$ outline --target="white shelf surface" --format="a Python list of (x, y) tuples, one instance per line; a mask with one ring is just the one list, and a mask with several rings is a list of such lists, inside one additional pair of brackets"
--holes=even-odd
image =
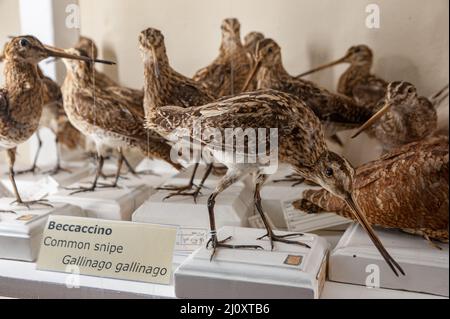
[[(174, 285), (169, 286), (94, 277), (80, 276), (80, 289), (70, 289), (66, 287), (67, 274), (36, 270), (36, 265), (32, 263), (4, 260), (0, 260), (0, 295), (9, 298), (43, 299), (48, 298), (81, 298), (86, 299), (93, 298), (134, 298), (157, 299), (170, 299), (175, 298)], [(385, 289), (373, 289), (360, 286), (330, 282), (326, 282), (321, 298), (328, 299), (446, 299), (437, 296)]]

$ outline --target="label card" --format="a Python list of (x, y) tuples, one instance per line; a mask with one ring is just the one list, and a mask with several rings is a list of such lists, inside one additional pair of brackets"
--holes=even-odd
[(36, 269), (60, 272), (74, 273), (74, 268), (78, 274), (160, 284), (170, 284), (173, 254), (176, 240), (177, 231), (176, 227), (159, 226), (127, 222), (111, 221), (76, 217), (58, 216), (50, 216), (43, 234), (39, 256)]

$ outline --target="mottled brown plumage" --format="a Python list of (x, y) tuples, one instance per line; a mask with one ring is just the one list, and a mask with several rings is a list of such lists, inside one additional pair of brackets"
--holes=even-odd
[(264, 33), (254, 31), (249, 33), (244, 37), (244, 47), (248, 53), (250, 53), (252, 57), (256, 54), (256, 49), (259, 42), (265, 38)]
[[(356, 170), (354, 186), (354, 194), (355, 200), (366, 213), (370, 224), (390, 228), (401, 229), (437, 240), (448, 241), (449, 203), (449, 164), (448, 137), (439, 137), (431, 137), (422, 141), (405, 145), (386, 154), (378, 160), (363, 165)], [(297, 208), (306, 209), (313, 213), (323, 211), (334, 212), (346, 218), (354, 219), (352, 212), (343, 201), (325, 190), (314, 191), (310, 189), (303, 194), (304, 199), (294, 203)]]
[(350, 48), (344, 57), (333, 62), (326, 64), (304, 73), (297, 77), (300, 78), (324, 69), (343, 63), (349, 63), (350, 65), (346, 71), (340, 77), (338, 85), (338, 92), (355, 100), (360, 105), (368, 108), (372, 110), (376, 107), (379, 101), (385, 97), (387, 87), (388, 83), (384, 80), (371, 73), (371, 71), (373, 64), (373, 52), (367, 45), (358, 45)]
[(193, 79), (203, 84), (217, 97), (231, 96), (240, 93), (251, 67), (251, 59), (247, 54), (248, 52), (241, 42), (240, 25), (239, 20), (232, 18), (224, 20), (221, 27), (222, 31), (222, 40), (219, 55), (210, 65), (200, 70), (194, 75)]
[[(249, 155), (251, 147), (238, 148), (236, 144), (223, 144), (223, 138), (227, 135), (226, 131), (230, 129), (240, 129), (277, 128), (278, 157), (280, 161), (292, 165), (298, 174), (307, 179), (316, 182), (340, 198), (344, 199), (353, 208), (353, 212), (369, 235), (393, 271), (397, 274), (396, 268), (402, 273), (401, 269), (384, 248), (359, 208), (352, 199), (354, 170), (346, 160), (327, 149), (320, 121), (310, 109), (299, 98), (271, 89), (242, 94), (231, 98), (225, 98), (201, 107), (185, 108), (174, 106), (160, 107), (147, 117), (147, 126), (154, 129), (164, 136), (177, 136), (180, 140), (187, 136), (213, 154), (216, 160), (228, 167), (228, 171), (210, 197), (208, 203), (212, 239), (210, 243), (214, 249), (213, 256), (217, 247), (238, 248), (224, 244), (228, 240), (218, 241), (216, 232), (214, 212), (215, 200), (220, 193), (240, 179), (249, 174), (256, 174), (255, 204), (266, 226), (268, 233), (265, 237), (269, 237), (272, 243), (278, 241), (306, 246), (299, 241), (290, 241), (275, 234), (266, 220), (261, 204), (260, 190), (267, 178), (264, 160), (261, 154), (257, 154), (255, 162), (247, 161), (237, 162), (234, 155), (242, 153)], [(260, 145), (264, 140), (266, 148), (270, 147), (270, 137), (267, 133), (262, 140), (252, 141)], [(212, 132), (220, 135), (222, 139), (212, 139)], [(199, 134), (200, 129), (203, 134)]]
[[(92, 64), (88, 63), (64, 60), (67, 68), (67, 75), (63, 87), (64, 107), (70, 121), (79, 131), (93, 139), (96, 143), (99, 160), (97, 168), (97, 174), (92, 187), (79, 190), (83, 191), (94, 191), (97, 187), (97, 181), (102, 171), (104, 150), (108, 147), (117, 148), (120, 154), (115, 183), (111, 186), (116, 188), (120, 172), (121, 166), (124, 160), (122, 152), (122, 148), (135, 147), (148, 156), (164, 160), (179, 168), (180, 166), (171, 162), (170, 157), (170, 145), (155, 132), (144, 130), (144, 112), (141, 104), (131, 104), (128, 98), (124, 98), (120, 93), (122, 89), (111, 90), (107, 88), (95, 86), (95, 70)], [(82, 55), (81, 51), (73, 49), (69, 52), (75, 55)]]
[(16, 203), (26, 206), (42, 202), (43, 201), (24, 202), (20, 196), (15, 182), (14, 173), (15, 154), (17, 146), (27, 141), (38, 129), (44, 103), (44, 85), (42, 77), (38, 70), (37, 65), (39, 62), (51, 56), (56, 57), (62, 57), (76, 59), (85, 59), (70, 55), (51, 47), (45, 46), (36, 38), (32, 36), (22, 36), (13, 38), (6, 46), (4, 51), (6, 88), (0, 90), (0, 149), (6, 149), (8, 153), (10, 177), (16, 197)]
[(437, 113), (432, 103), (426, 98), (418, 96), (416, 88), (411, 84), (407, 82), (393, 82), (388, 85), (385, 99), (382, 100), (377, 107), (378, 111), (372, 118), (361, 127), (355, 135), (356, 136), (366, 129), (369, 129), (369, 134), (377, 138), (382, 145), (384, 150), (389, 150), (412, 142), (419, 141), (433, 133), (437, 128)]
[(265, 39), (259, 42), (257, 52), (257, 64), (253, 69), (248, 78), (244, 90), (247, 90), (248, 85), (256, 77), (258, 81), (258, 88), (263, 89), (273, 89), (294, 95), (303, 101), (319, 118), (322, 122), (326, 131), (326, 136), (332, 136), (338, 131), (357, 127), (369, 119), (373, 113), (367, 109), (358, 105), (351, 99), (343, 95), (332, 93), (325, 89), (318, 86), (312, 82), (303, 80), (293, 77), (284, 69), (282, 61), (281, 49), (275, 41), (271, 39)]

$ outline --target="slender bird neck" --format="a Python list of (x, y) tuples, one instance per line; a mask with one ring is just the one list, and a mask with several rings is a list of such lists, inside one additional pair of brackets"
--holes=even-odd
[(144, 64), (144, 102), (146, 113), (150, 112), (161, 106), (165, 106), (165, 97), (171, 90), (172, 85), (171, 80), (175, 75), (177, 73), (170, 67), (167, 56), (157, 60), (147, 59)]
[(258, 82), (274, 81), (278, 82), (281, 81), (286, 78), (290, 77), (289, 73), (286, 70), (281, 60), (270, 66), (264, 65), (263, 65), (258, 73), (257, 78)]
[(222, 41), (220, 49), (220, 53), (222, 56), (232, 54), (240, 51), (244, 48), (243, 47), (240, 37), (240, 34), (232, 36), (228, 35), (223, 35), (222, 37)]
[(84, 88), (95, 87), (96, 83), (95, 82), (95, 75), (96, 69), (84, 63), (80, 63), (80, 64), (77, 68), (68, 70), (66, 76), (66, 80), (78, 88)]
[(363, 80), (367, 79), (367, 77), (371, 76), (371, 71), (373, 64), (372, 59), (365, 61), (365, 63), (361, 63), (357, 64), (353, 63), (349, 67), (342, 75), (339, 80), (338, 88), (338, 92), (348, 96), (352, 96), (353, 87), (358, 83)]

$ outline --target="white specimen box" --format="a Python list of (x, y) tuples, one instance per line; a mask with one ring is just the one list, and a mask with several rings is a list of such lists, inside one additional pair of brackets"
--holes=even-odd
[(36, 260), (39, 250), (43, 230), (50, 215), (61, 215), (85, 217), (83, 211), (78, 207), (61, 203), (50, 203), (54, 208), (37, 205), (29, 209), (25, 207), (19, 207), (10, 204), (15, 200), (11, 198), (0, 198), (0, 210), (12, 210), (17, 214), (5, 213), (0, 214), (0, 259), (7, 259), (25, 261), (31, 262)]
[[(50, 170), (54, 166), (41, 167), (39, 172), (35, 174), (31, 173), (21, 174), (16, 174), (15, 178), (18, 189), (23, 200), (37, 200), (49, 195), (57, 193), (61, 187), (66, 187), (87, 177), (92, 171), (92, 166), (86, 165), (83, 168), (73, 163), (73, 165), (64, 163), (62, 166), (69, 171), (62, 171), (55, 175), (43, 174), (43, 172)], [(8, 175), (8, 170), (4, 165), (1, 170), (2, 174), (1, 179), (2, 188), (8, 192), (8, 196), (14, 196), (13, 187)], [(27, 168), (23, 165), (18, 166), (14, 169), (17, 171)]]
[[(135, 222), (156, 224), (173, 225), (183, 227), (193, 227), (205, 229), (209, 229), (209, 221), (207, 204), (209, 196), (212, 190), (203, 188), (202, 193), (204, 194), (199, 196), (195, 204), (193, 197), (173, 197), (164, 201), (164, 198), (170, 194), (170, 191), (162, 190), (155, 193), (140, 207), (134, 212), (132, 220)], [(215, 212), (216, 224), (218, 228), (225, 226), (247, 226), (250, 212), (253, 208), (253, 194), (248, 188), (237, 185), (233, 185), (220, 194), (216, 199)]]
[(309, 214), (300, 210), (296, 209), (291, 203), (285, 202), (283, 206), (283, 212), (286, 220), (287, 226), (288, 231), (297, 232), (313, 232), (322, 230), (327, 229), (340, 230), (345, 231), (352, 222), (352, 220), (342, 217), (334, 213), (328, 213), (322, 212), (318, 214)]
[[(152, 187), (144, 183), (144, 178), (137, 178), (131, 175), (126, 175), (127, 179), (120, 179), (118, 188), (99, 188), (93, 192), (88, 192), (71, 195), (73, 190), (64, 189), (48, 198), (52, 201), (66, 203), (81, 207), (86, 213), (88, 217), (110, 220), (116, 220), (131, 221), (131, 217), (134, 211), (144, 203), (147, 198), (155, 191)], [(93, 180), (93, 175), (77, 183), (70, 186), (70, 188), (75, 188), (81, 186), (85, 187), (90, 186)], [(112, 184), (112, 179), (104, 180), (100, 178), (99, 183)]]
[[(201, 299), (308, 299), (319, 298), (326, 278), (326, 265), (328, 250), (328, 243), (323, 239), (314, 235), (306, 234), (302, 237), (294, 238), (310, 245), (311, 249), (300, 246), (275, 242), (275, 251), (271, 251), (269, 239), (257, 240), (257, 238), (265, 234), (265, 230), (245, 228), (224, 227), (218, 232), (219, 240), (232, 236), (234, 237), (226, 244), (261, 245), (265, 250), (219, 248), (213, 260), (209, 261), (212, 251), (205, 246), (194, 253), (177, 269), (174, 275), (175, 293), (178, 298)], [(276, 234), (282, 235), (287, 233), (280, 232)]]
[(377, 228), (376, 232), (384, 245), (393, 258), (400, 264), (407, 275), (396, 277), (373, 244), (369, 237), (358, 224), (354, 224), (346, 232), (330, 255), (329, 279), (333, 281), (361, 285), (371, 285), (378, 280), (381, 288), (393, 289), (432, 294), (449, 297), (449, 253), (448, 244), (437, 243), (442, 249), (441, 251), (419, 236), (409, 235), (396, 230), (384, 230)]

